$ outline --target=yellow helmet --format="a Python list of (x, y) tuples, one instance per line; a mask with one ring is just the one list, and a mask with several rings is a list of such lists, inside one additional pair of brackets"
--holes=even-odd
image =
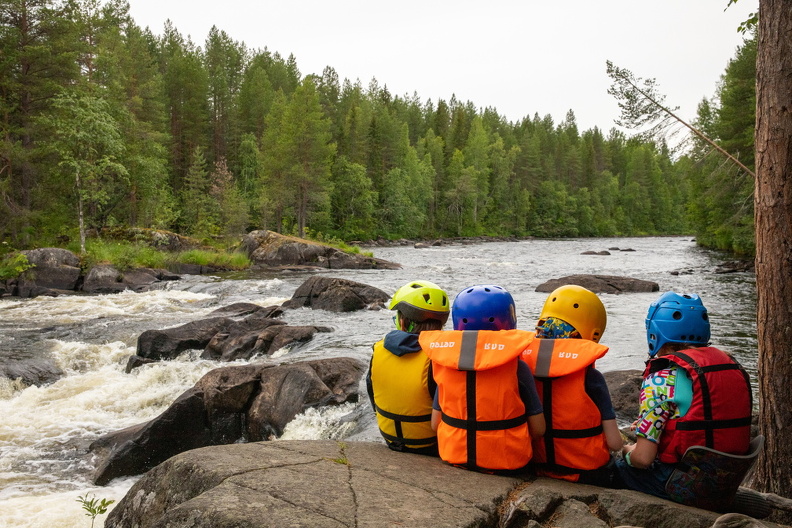
[(413, 281), (398, 289), (393, 295), (389, 306), (389, 310), (396, 310), (414, 322), (422, 322), (428, 320), (438, 320), (444, 325), (449, 316), (450, 308), (448, 298), (445, 292), (437, 285), (428, 281)]
[(598, 343), (607, 324), (607, 316), (603, 303), (596, 294), (585, 288), (575, 285), (566, 285), (558, 288), (551, 293), (545, 302), (539, 318), (539, 326), (550, 317), (560, 319), (573, 326), (580, 334), (583, 339), (588, 339)]

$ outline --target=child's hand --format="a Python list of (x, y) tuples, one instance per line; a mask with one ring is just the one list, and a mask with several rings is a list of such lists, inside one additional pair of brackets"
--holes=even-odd
[(635, 431), (637, 428), (639, 420), (635, 420), (630, 426), (630, 431)]

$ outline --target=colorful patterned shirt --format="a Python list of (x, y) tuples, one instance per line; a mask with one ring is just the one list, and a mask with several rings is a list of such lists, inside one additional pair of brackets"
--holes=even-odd
[(640, 413), (635, 434), (658, 444), (665, 422), (680, 415), (677, 404), (673, 401), (677, 387), (677, 381), (678, 367), (670, 367), (652, 373), (643, 380), (640, 396)]

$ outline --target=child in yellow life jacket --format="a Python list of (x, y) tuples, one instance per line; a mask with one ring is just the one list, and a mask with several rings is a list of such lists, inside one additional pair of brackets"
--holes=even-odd
[(373, 345), (373, 353), (366, 379), (368, 394), (377, 419), (379, 429), (389, 448), (397, 451), (410, 452), (437, 456), (437, 446), (436, 435), (430, 424), (432, 404), (436, 389), (429, 358), (422, 350), (417, 338), (423, 330), (441, 330), (449, 315), (449, 302), (446, 293), (436, 285), (427, 281), (413, 281), (400, 288), (392, 297), (389, 308), (396, 311), (394, 318), (396, 329), (388, 333), (384, 338)]
[(504, 288), (493, 285), (480, 285), (467, 288), (456, 296), (452, 309), (454, 331), (424, 331), (419, 338), (421, 346), (431, 359), (438, 388), (432, 412), (432, 425), (437, 431), (440, 457), (448, 463), (475, 470), (490, 471), (522, 469), (532, 458), (531, 438), (541, 436), (544, 429), (542, 410), (530, 370), (518, 357), (533, 338), (533, 332), (516, 330), (515, 308), (512, 296)]
[(609, 487), (620, 487), (610, 452), (620, 450), (623, 444), (607, 385), (601, 373), (594, 368), (595, 361), (605, 355), (609, 348), (598, 343), (607, 323), (604, 305), (596, 294), (580, 286), (566, 285), (555, 290), (547, 298), (538, 321), (536, 338), (523, 352), (522, 357), (533, 370), (538, 392), (543, 404), (546, 429), (544, 437), (533, 442), (534, 454), (538, 474), (555, 478)]

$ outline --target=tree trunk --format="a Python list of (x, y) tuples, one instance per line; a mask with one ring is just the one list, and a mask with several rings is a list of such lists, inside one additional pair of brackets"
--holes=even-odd
[(760, 387), (760, 429), (766, 440), (764, 450), (758, 461), (755, 482), (758, 489), (788, 497), (792, 496), (792, 393), (789, 386), (792, 379), (792, 258), (792, 114), (792, 0), (760, 0), (757, 67), (756, 172), (755, 207), (757, 306), (757, 326), (759, 353), (758, 371)]
[(76, 182), (78, 201), (78, 219), (80, 242), (80, 247), (81, 255), (86, 255), (86, 239), (84, 223), (83, 198), (82, 193), (80, 173), (78, 168), (76, 175)]

